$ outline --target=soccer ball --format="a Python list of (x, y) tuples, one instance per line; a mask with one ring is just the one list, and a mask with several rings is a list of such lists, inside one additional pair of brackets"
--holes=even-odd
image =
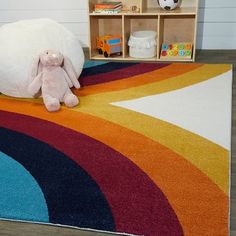
[(181, 0), (157, 0), (161, 8), (165, 9), (166, 10), (172, 10), (180, 6), (181, 2)]

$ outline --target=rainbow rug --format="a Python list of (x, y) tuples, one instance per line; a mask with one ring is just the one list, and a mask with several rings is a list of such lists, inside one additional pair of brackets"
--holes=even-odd
[(4, 219), (56, 224), (96, 230), (150, 236), (205, 236), (227, 236), (229, 231), (229, 200), (231, 117), (232, 65), (131, 63), (97, 62), (87, 61), (81, 77), (82, 88), (73, 92), (80, 97), (80, 106), (70, 109), (63, 106), (59, 112), (53, 113), (47, 112), (41, 99), (17, 99), (0, 95), (0, 218)]

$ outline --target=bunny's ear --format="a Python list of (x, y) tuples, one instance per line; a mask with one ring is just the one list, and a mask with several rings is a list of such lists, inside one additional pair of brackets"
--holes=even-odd
[(39, 68), (40, 60), (40, 56), (38, 56), (33, 60), (31, 68), (30, 76), (31, 82), (39, 73)]
[(72, 64), (69, 58), (68, 57), (64, 57), (63, 69), (65, 70), (72, 83), (75, 88), (80, 88), (80, 84), (77, 78), (77, 76)]

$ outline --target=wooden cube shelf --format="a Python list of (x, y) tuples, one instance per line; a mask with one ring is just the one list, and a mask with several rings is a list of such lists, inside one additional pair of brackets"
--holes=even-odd
[[(94, 7), (96, 3), (102, 2), (105, 0), (89, 0), (89, 21), (90, 29), (89, 37), (90, 59), (101, 60), (118, 60), (161, 61), (195, 61), (197, 25), (198, 11), (198, 0), (182, 0), (181, 7), (174, 10), (168, 11), (161, 9), (155, 0), (121, 0), (124, 10), (119, 13), (110, 14), (102, 13), (94, 13)], [(147, 59), (133, 58), (129, 56), (129, 50), (128, 41), (132, 32), (138, 31), (142, 31), (147, 30), (155, 31), (157, 34), (157, 56)], [(106, 58), (98, 53), (97, 46), (97, 37), (106, 35), (122, 35), (122, 55), (116, 55)], [(184, 43), (192, 43), (192, 56), (187, 58), (182, 58), (178, 57), (173, 59), (161, 57), (161, 48), (163, 44)], [(136, 6), (137, 11), (132, 12), (132, 6)], [(118, 1), (116, 0), (108, 0), (111, 1)]]

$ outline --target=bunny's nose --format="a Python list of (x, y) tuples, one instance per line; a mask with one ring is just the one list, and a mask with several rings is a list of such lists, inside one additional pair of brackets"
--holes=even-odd
[(53, 59), (54, 58), (57, 58), (57, 54), (53, 53), (55, 54), (52, 54)]

